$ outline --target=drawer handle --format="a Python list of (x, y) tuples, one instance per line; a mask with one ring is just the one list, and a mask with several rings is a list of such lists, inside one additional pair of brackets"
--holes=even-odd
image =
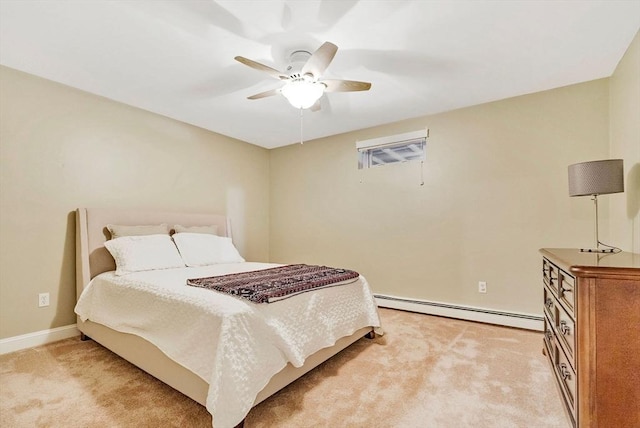
[(546, 338), (549, 340), (551, 340), (553, 334), (552, 333), (552, 332), (547, 330), (545, 333)]
[(560, 289), (562, 293), (568, 292), (572, 292), (573, 291), (571, 287), (567, 288), (562, 285), (561, 285)]
[(553, 303), (552, 299), (548, 298), (546, 301), (546, 306), (550, 309), (554, 308), (553, 307)]
[(549, 284), (552, 285), (553, 285), (553, 282), (555, 278), (551, 277), (549, 279)]
[(560, 330), (562, 334), (567, 335), (571, 333), (571, 329), (564, 320), (560, 322)]
[(571, 378), (571, 373), (568, 369), (566, 365), (567, 364), (561, 363), (560, 366), (560, 372), (562, 379), (566, 380), (570, 380)]

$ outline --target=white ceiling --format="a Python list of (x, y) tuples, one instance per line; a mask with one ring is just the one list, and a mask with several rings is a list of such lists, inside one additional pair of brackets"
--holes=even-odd
[(319, 1), (135, 1), (69, 0), (29, 1), (0, 0), (0, 60), (1, 64), (270, 149), (300, 141), (300, 114), (281, 96), (248, 101), (246, 97), (281, 85), (268, 75), (234, 61), (237, 54), (284, 71), (289, 53), (300, 48), (313, 51), (327, 40), (339, 46), (339, 51), (323, 77), (367, 81), (373, 83), (369, 92), (324, 94), (320, 112), (304, 111), (303, 135), (306, 140), (610, 76), (640, 26), (640, 1), (402, 1), (329, 0)]

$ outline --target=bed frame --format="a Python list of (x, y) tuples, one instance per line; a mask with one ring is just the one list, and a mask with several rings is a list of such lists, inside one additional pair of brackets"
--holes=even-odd
[[(131, 225), (146, 225), (166, 223), (171, 227), (175, 224), (186, 226), (218, 225), (218, 234), (225, 236), (232, 237), (230, 221), (224, 216), (212, 214), (198, 214), (129, 210), (77, 208), (76, 213), (76, 285), (78, 298), (89, 281), (98, 274), (115, 269), (115, 262), (104, 246), (104, 242), (111, 238), (106, 228), (106, 224)], [(78, 316), (77, 325), (83, 338), (91, 338), (133, 364), (204, 406), (207, 398), (209, 384), (192, 372), (169, 358), (155, 346), (138, 336), (119, 332), (102, 325), (89, 321), (83, 322)], [(307, 358), (303, 366), (297, 368), (289, 364), (272, 378), (268, 384), (257, 395), (254, 406), (267, 398), (364, 336), (373, 338), (373, 327), (365, 327), (348, 336), (339, 339), (334, 346), (319, 351)]]

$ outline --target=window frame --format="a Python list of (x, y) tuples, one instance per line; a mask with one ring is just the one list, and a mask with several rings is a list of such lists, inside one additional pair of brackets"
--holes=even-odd
[[(366, 169), (394, 164), (426, 160), (426, 142), (429, 132), (428, 128), (423, 130), (388, 136), (356, 142), (356, 148), (358, 152), (358, 169)], [(407, 150), (418, 156), (407, 156), (401, 152)], [(383, 158), (378, 156), (382, 153)]]

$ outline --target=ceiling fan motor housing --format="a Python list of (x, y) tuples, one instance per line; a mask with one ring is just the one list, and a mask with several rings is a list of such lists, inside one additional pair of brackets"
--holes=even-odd
[(289, 64), (286, 68), (286, 71), (292, 78), (301, 77), (300, 73), (303, 67), (312, 55), (309, 51), (303, 50), (296, 50), (291, 53), (289, 57)]

